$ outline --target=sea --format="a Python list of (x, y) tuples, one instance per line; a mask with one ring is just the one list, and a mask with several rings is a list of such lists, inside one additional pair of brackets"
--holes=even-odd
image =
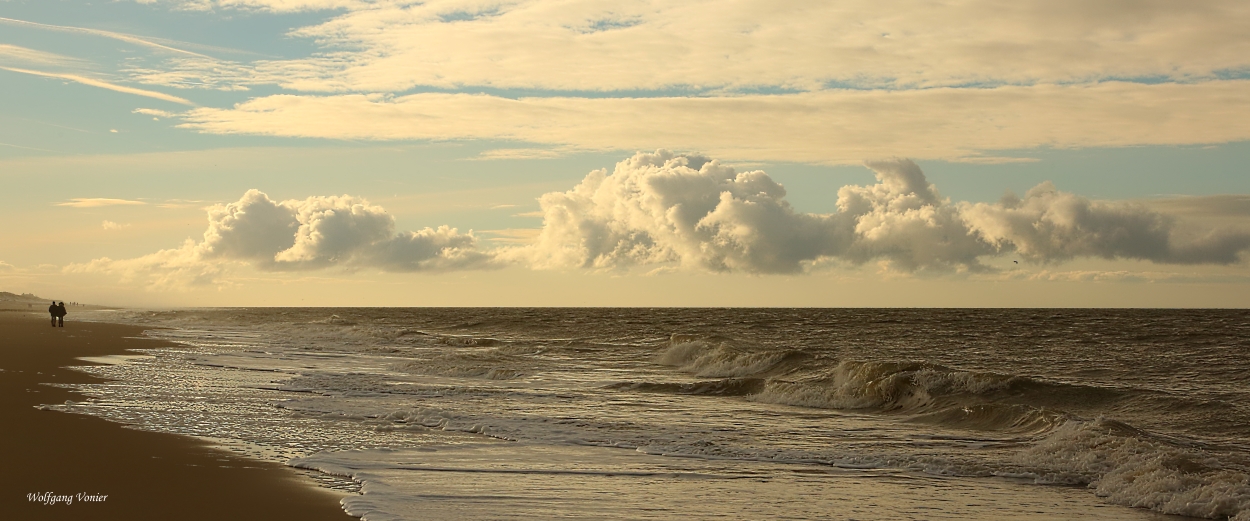
[(77, 369), (109, 380), (76, 386), (87, 398), (43, 408), (92, 415), (146, 430), (197, 436), (248, 457), (282, 462), (345, 494), (344, 511), (370, 521), (464, 519), (1067, 519), (1152, 520), (1198, 518), (1250, 521), (1250, 310), (1039, 309), (347, 308), (215, 308), (84, 312), (81, 319), (141, 325), (145, 335), (174, 345), (91, 360)]

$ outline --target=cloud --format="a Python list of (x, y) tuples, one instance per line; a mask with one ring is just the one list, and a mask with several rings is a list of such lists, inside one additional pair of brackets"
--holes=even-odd
[(1049, 181), (1032, 188), (1023, 199), (1009, 196), (997, 204), (963, 204), (961, 209), (970, 229), (982, 239), (998, 248), (1006, 247), (1026, 259), (1038, 262), (1058, 262), (1078, 257), (1125, 258), (1177, 264), (1231, 264), (1240, 261), (1240, 254), (1250, 246), (1250, 233), (1232, 230), (1210, 230), (1198, 236), (1179, 237), (1174, 233), (1175, 219), (1139, 204), (1099, 202), (1059, 191)]
[(102, 228), (105, 230), (115, 230), (125, 228), (130, 226), (130, 224), (121, 224), (107, 220), (102, 221)]
[(171, 118), (176, 116), (176, 114), (167, 111), (156, 109), (144, 108), (140, 108), (132, 111), (132, 113), (148, 115), (156, 117), (165, 118)]
[(257, 67), (286, 73), (262, 75), (288, 89), (321, 92), (401, 92), (417, 87), (459, 88), (466, 86), (573, 91), (753, 89), (767, 87), (815, 91), (834, 85), (899, 88), (970, 85), (1074, 83), (1120, 78), (1208, 79), (1250, 66), (1249, 10), (1241, 0), (1189, 2), (1092, 2), (1069, 0), (930, 2), (918, 0), (882, 4), (874, 1), (808, 2), (756, 0), (652, 1), (563, 0), (432, 0), (418, 3), (408, 0), (191, 0), (176, 3), (191, 7), (281, 11), (344, 9), (326, 22), (293, 30), (291, 34), (317, 42), (326, 51), (303, 59), (263, 62)]
[(397, 97), (374, 95), (301, 96), (279, 95), (256, 98), (229, 108), (197, 108), (184, 113), (182, 127), (213, 134), (243, 134), (341, 139), (399, 140), (496, 139), (598, 150), (651, 149), (667, 146), (701, 150), (721, 158), (856, 164), (865, 157), (902, 156), (946, 160), (985, 160), (980, 151), (1048, 147), (1123, 146), (1148, 144), (1169, 145), (1250, 140), (1250, 120), (1239, 115), (1250, 112), (1250, 80), (1231, 80), (1188, 84), (1103, 83), (1095, 85), (1040, 86), (975, 89), (943, 88), (897, 92), (844, 90), (769, 96), (625, 98), (507, 98), (483, 95), (426, 93)]
[(476, 239), (472, 234), (461, 234), (454, 228), (444, 227), (397, 234), (394, 230), (394, 219), (380, 207), (368, 204), (365, 200), (350, 196), (311, 197), (301, 201), (294, 200), (275, 202), (258, 190), (249, 190), (238, 202), (209, 208), (209, 227), (197, 249), (199, 258), (247, 261), (263, 269), (287, 271), (325, 268), (331, 266), (374, 267), (389, 271), (441, 270), (485, 267), (490, 262), (486, 256), (475, 251)]
[(501, 148), (484, 151), (471, 160), (505, 160), (528, 159), (550, 159), (564, 157), (576, 150), (566, 147), (562, 147), (558, 149), (526, 148)]
[(74, 74), (55, 73), (0, 66), (0, 69), (19, 73), (72, 81), (86, 85), (124, 93), (138, 95), (191, 106), (196, 104), (188, 100), (158, 92), (123, 86)]
[(55, 206), (60, 206), (82, 208), (90, 208), (107, 206), (130, 205), (143, 205), (148, 204), (142, 201), (121, 199), (101, 198), (73, 198), (68, 201), (59, 203), (55, 203)]
[(154, 205), (159, 208), (172, 209), (193, 207), (206, 202), (204, 201), (198, 200), (174, 199), (170, 199), (162, 203)]
[(25, 64), (33, 64), (46, 66), (69, 67), (80, 67), (87, 63), (82, 60), (68, 56), (7, 44), (0, 44), (0, 63), (10, 63), (15, 62)]
[(523, 245), (531, 243), (539, 236), (542, 230), (529, 228), (523, 228), (519, 229), (510, 229), (486, 230), (479, 232), (490, 237), (491, 242), (518, 245)]
[(1240, 194), (1220, 194), (1205, 196), (1183, 196), (1139, 201), (1140, 203), (1152, 209), (1188, 222), (1208, 227), (1233, 227), (1250, 229), (1250, 195)]
[(1147, 271), (1143, 272), (1122, 270), (1108, 271), (1093, 270), (1059, 271), (1042, 270), (1036, 273), (1031, 273), (1024, 277), (1028, 280), (1084, 283), (1099, 282), (1211, 282), (1213, 278), (1223, 278), (1231, 281), (1244, 282), (1248, 279), (1244, 276), (1222, 277), (1184, 273), (1163, 272)]
[(204, 55), (158, 43), (156, 39), (103, 30), (69, 26), (52, 25), (9, 18), (0, 17), (0, 24), (16, 25), (54, 31), (86, 34), (104, 37), (180, 55), (186, 55), (204, 58), (211, 58)]
[(1135, 204), (1099, 202), (1056, 190), (1047, 182), (1033, 189), (1023, 199), (1009, 198), (998, 204), (952, 203), (942, 197), (910, 159), (867, 162), (879, 181), (875, 185), (842, 187), (837, 194), (838, 213), (825, 215), (797, 213), (785, 202), (785, 190), (761, 171), (739, 172), (703, 157), (678, 155), (662, 150), (652, 154), (640, 153), (618, 164), (610, 175), (606, 170), (591, 172), (573, 191), (548, 193), (539, 199), (545, 223), (533, 245), (505, 250), (499, 255), (540, 268), (616, 269), (665, 263), (687, 269), (757, 273), (799, 273), (814, 263), (841, 262), (853, 265), (882, 261), (891, 271), (988, 271), (981, 258), (1012, 253), (1036, 263), (1058, 263), (1078, 257), (1137, 259), (1176, 264), (1228, 264), (1237, 262), (1250, 246), (1250, 232), (1212, 229), (1197, 235), (1185, 235), (1175, 228), (1173, 219)]
[(183, 9), (196, 10), (232, 9), (277, 12), (293, 12), (340, 9), (355, 7), (366, 7), (373, 2), (366, 0), (134, 0), (144, 4), (165, 3), (174, 4)]
[(86, 263), (72, 263), (61, 269), (65, 273), (103, 273), (116, 276), (124, 283), (142, 281), (149, 289), (166, 290), (173, 290), (205, 285), (229, 285), (228, 281), (223, 278), (226, 266), (216, 263), (202, 262), (194, 255), (196, 244), (189, 239), (179, 248), (163, 250), (137, 258), (116, 260), (105, 257), (93, 260)]
[[(1053, 265), (1080, 258), (1124, 259), (1162, 264), (1232, 264), (1242, 262), (1250, 248), (1250, 231), (1244, 227), (1180, 226), (1186, 221), (1135, 202), (1097, 201), (1058, 190), (1047, 181), (1020, 197), (1009, 195), (997, 203), (953, 202), (942, 196), (916, 163), (904, 158), (866, 162), (878, 181), (874, 184), (844, 186), (834, 194), (838, 211), (828, 214), (797, 213), (786, 200), (786, 189), (761, 170), (739, 171), (710, 158), (661, 150), (637, 154), (617, 164), (612, 172), (596, 169), (570, 190), (540, 196), (541, 229), (488, 231), (498, 249), (481, 249), (476, 236), (446, 226), (396, 233), (393, 219), (384, 209), (355, 196), (317, 196), (276, 202), (258, 190), (249, 190), (238, 201), (208, 208), (208, 227), (201, 240), (131, 260), (100, 259), (67, 267), (67, 272), (105, 272), (129, 280), (143, 278), (154, 288), (189, 283), (225, 283), (230, 266), (245, 264), (264, 271), (287, 272), (337, 268), (408, 272), (493, 268), (510, 262), (534, 269), (625, 271), (638, 267), (656, 271), (732, 272), (758, 274), (791, 274), (875, 264), (885, 277), (919, 273), (989, 273), (997, 270), (985, 260), (1009, 256), (1026, 264)], [(1046, 280), (1158, 280), (1160, 276), (1103, 271), (1043, 272)], [(1235, 212), (1244, 210), (1236, 200), (1228, 203)]]
[(121, 70), (132, 80), (139, 83), (183, 89), (205, 89), (223, 91), (249, 91), (249, 85), (277, 84), (281, 82), (281, 71), (268, 72), (263, 63), (246, 64), (235, 61), (204, 57), (180, 57), (168, 58), (158, 65), (140, 66), (146, 62), (130, 63)]
[(150, 287), (160, 288), (209, 283), (220, 284), (232, 264), (247, 264), (266, 271), (300, 271), (339, 267), (350, 269), (371, 268), (394, 272), (437, 271), (490, 268), (493, 264), (492, 257), (476, 250), (477, 239), (472, 233), (462, 234), (450, 227), (428, 228), (413, 232), (394, 232), (394, 219), (381, 208), (353, 196), (316, 196), (301, 200), (273, 201), (266, 194), (254, 189), (245, 193), (238, 201), (208, 208), (208, 227), (200, 242), (188, 240), (183, 246), (132, 259), (116, 260), (105, 258), (68, 266), (66, 272), (98, 272), (119, 275), (124, 280), (146, 278)]
[(761, 171), (740, 172), (703, 157), (678, 155), (662, 150), (652, 154), (640, 153), (618, 164), (610, 175), (604, 170), (593, 172), (571, 191), (549, 193), (540, 198), (544, 222), (541, 233), (533, 245), (503, 252), (505, 258), (522, 259), (535, 267), (608, 269), (668, 263), (687, 269), (757, 273), (795, 273), (803, 271), (806, 263), (831, 257), (857, 264), (880, 258), (894, 261), (908, 271), (927, 269), (983, 269), (976, 257), (994, 252), (990, 247), (970, 236), (958, 216), (958, 209), (941, 200), (915, 164), (906, 160), (870, 163), (880, 182), (876, 185), (843, 187), (837, 194), (839, 213), (825, 215), (796, 213), (785, 200), (786, 190)]
[(0, 261), (0, 272), (8, 272), (17, 271), (18, 269), (13, 265), (3, 261)]
[(478, 159), (547, 158), (582, 150), (651, 150), (662, 147), (698, 150), (726, 159), (847, 163), (890, 155), (982, 163), (1029, 161), (986, 152), (1049, 147), (1102, 147), (1221, 143), (1250, 139), (1250, 123), (1238, 115), (1250, 112), (1250, 31), (1250, 8), (1241, 0), (1190, 2), (1093, 2), (1050, 0), (940, 2), (908, 1), (885, 7), (874, 1), (792, 2), (723, 0), (634, 2), (595, 0), (169, 0), (163, 3), (194, 9), (286, 12), (330, 9), (322, 23), (295, 28), (288, 36), (307, 39), (318, 51), (297, 59), (224, 60), (181, 52), (160, 63), (127, 62), (123, 71), (139, 83), (184, 89), (245, 90), (276, 85), (288, 93), (253, 98), (232, 107), (208, 107), (186, 113), (184, 127), (206, 133), (379, 140), (509, 140), (517, 147), (483, 153)]

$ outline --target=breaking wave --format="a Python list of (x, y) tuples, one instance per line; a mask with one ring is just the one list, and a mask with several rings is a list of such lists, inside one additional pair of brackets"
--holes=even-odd
[(1085, 486), (1112, 503), (1148, 509), (1164, 513), (1213, 519), (1250, 520), (1250, 478), (1245, 463), (1233, 460), (1235, 456), (1193, 447), (1181, 446), (1114, 420), (1101, 418), (1093, 420), (1073, 420), (1065, 422), (1016, 457), (1023, 470), (1019, 476), (1032, 478), (1036, 483)]
[(794, 367), (811, 357), (799, 351), (771, 352), (753, 351), (737, 347), (730, 339), (718, 337), (702, 337), (691, 335), (673, 334), (668, 348), (656, 356), (655, 361), (660, 364), (678, 367), (683, 371), (702, 377), (735, 377), (754, 376), (779, 372)]

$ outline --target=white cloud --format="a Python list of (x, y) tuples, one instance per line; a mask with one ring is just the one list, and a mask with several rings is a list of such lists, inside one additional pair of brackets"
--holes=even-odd
[(292, 12), (367, 7), (374, 2), (367, 0), (134, 0), (138, 3), (145, 4), (153, 4), (162, 3), (173, 4), (184, 9), (195, 10), (233, 9), (278, 12)]
[(17, 271), (17, 268), (13, 265), (3, 261), (0, 261), (0, 272), (4, 272)]
[(168, 209), (185, 208), (193, 207), (204, 203), (206, 201), (198, 200), (174, 199), (170, 199), (162, 203), (155, 204), (156, 207)]
[(471, 234), (461, 234), (454, 228), (443, 227), (410, 232), (394, 233), (394, 220), (384, 209), (352, 196), (311, 197), (304, 200), (272, 201), (262, 192), (250, 189), (238, 202), (209, 208), (209, 227), (197, 249), (199, 258), (249, 261), (262, 269), (281, 270), (315, 269), (338, 265), (353, 267), (375, 267), (390, 271), (412, 271), (486, 267), (490, 259), (475, 251), (476, 238)]
[(90, 208), (106, 206), (133, 205), (146, 205), (144, 201), (120, 199), (106, 198), (73, 198), (68, 201), (59, 203), (55, 203), (55, 206), (60, 206), (82, 208)]
[(962, 213), (970, 228), (982, 239), (1000, 248), (1005, 246), (1026, 259), (1039, 262), (1056, 262), (1082, 257), (1123, 258), (1182, 264), (1231, 264), (1240, 261), (1240, 254), (1250, 246), (1250, 234), (1243, 230), (1208, 230), (1200, 235), (1179, 238), (1175, 232), (1175, 219), (1138, 204), (1098, 202), (1060, 191), (1048, 182), (1032, 188), (1023, 199), (1008, 196), (998, 204), (961, 204)]
[(528, 159), (550, 159), (563, 157), (575, 151), (576, 150), (568, 147), (563, 147), (556, 149), (530, 148), (501, 148), (484, 151), (472, 160), (505, 160)]
[(180, 248), (163, 250), (137, 258), (116, 260), (105, 257), (93, 260), (86, 263), (73, 263), (64, 267), (62, 271), (66, 273), (102, 273), (118, 276), (123, 283), (142, 281), (149, 289), (172, 290), (204, 285), (229, 285), (228, 281), (223, 278), (226, 267), (218, 263), (203, 262), (195, 257), (196, 244), (188, 239)]
[(255, 189), (247, 191), (239, 201), (208, 208), (209, 225), (200, 242), (188, 240), (183, 246), (132, 259), (116, 260), (105, 258), (68, 266), (67, 272), (102, 272), (121, 276), (123, 280), (146, 279), (150, 287), (161, 288), (192, 284), (222, 283), (224, 275), (233, 263), (245, 263), (268, 271), (296, 271), (320, 269), (337, 266), (350, 269), (375, 268), (387, 271), (439, 271), (492, 267), (492, 258), (476, 250), (477, 239), (472, 233), (464, 234), (446, 226), (399, 233), (394, 232), (394, 219), (381, 208), (353, 196), (310, 197), (304, 200), (273, 201), (265, 194)]
[[(873, 1), (657, 0), (167, 0), (183, 8), (283, 12), (332, 9), (324, 23), (293, 29), (289, 36), (309, 38), (319, 51), (305, 58), (240, 62), (181, 52), (159, 64), (128, 62), (125, 71), (136, 82), (185, 89), (243, 90), (269, 84), (303, 95), (259, 96), (230, 108), (203, 108), (186, 113), (185, 128), (211, 133), (382, 140), (497, 139), (522, 143), (517, 147), (483, 153), (478, 159), (546, 158), (578, 150), (691, 149), (729, 159), (851, 163), (866, 157), (900, 156), (985, 163), (1029, 161), (988, 152), (1043, 147), (1099, 147), (1220, 143), (1250, 139), (1250, 83), (1244, 76), (1250, 65), (1250, 4), (1240, 0), (1113, 2), (1050, 0), (935, 2), (916, 0), (886, 5)], [(411, 92), (430, 88), (471, 93), (511, 88), (533, 97)]]
[[(158, 288), (190, 282), (222, 283), (231, 265), (242, 263), (267, 271), (302, 271), (334, 267), (402, 272), (488, 268), (514, 262), (534, 269), (628, 270), (632, 268), (768, 274), (804, 272), (876, 264), (882, 277), (915, 273), (994, 272), (986, 260), (1010, 255), (1026, 263), (1055, 264), (1079, 258), (1123, 259), (1164, 264), (1231, 264), (1241, 262), (1250, 247), (1250, 229), (1180, 226), (1181, 220), (1138, 203), (1094, 201), (1041, 183), (1022, 198), (1009, 196), (999, 203), (953, 203), (942, 196), (913, 161), (902, 159), (867, 162), (877, 179), (876, 184), (844, 186), (835, 193), (838, 211), (831, 214), (796, 213), (786, 200), (786, 190), (762, 171), (739, 171), (707, 158), (661, 151), (639, 154), (618, 163), (613, 171), (594, 170), (570, 191), (545, 193), (539, 200), (543, 222), (539, 230), (495, 230), (486, 233), (505, 246), (492, 250), (479, 249), (477, 237), (446, 226), (396, 233), (393, 218), (382, 208), (354, 196), (320, 196), (277, 202), (258, 190), (249, 190), (237, 202), (211, 207), (203, 240), (135, 259), (119, 260), (102, 259), (66, 267), (67, 272), (109, 272), (128, 280), (141, 278)], [(1047, 280), (1156, 280), (1154, 275), (1129, 275), (1106, 269), (1037, 274)]]
[(501, 256), (543, 268), (615, 269), (639, 265), (670, 264), (690, 269), (760, 273), (795, 273), (814, 263), (834, 260), (857, 265), (877, 261), (892, 271), (987, 271), (981, 258), (1015, 252), (1028, 262), (1055, 263), (1078, 257), (1138, 259), (1162, 263), (1236, 263), (1250, 246), (1250, 232), (1235, 230), (1207, 230), (1195, 236), (1176, 229), (1173, 219), (1139, 205), (1099, 202), (1056, 190), (1047, 182), (1035, 188), (1022, 200), (1009, 198), (998, 204), (953, 204), (940, 196), (915, 163), (905, 160), (868, 162), (879, 182), (871, 186), (845, 186), (837, 192), (838, 213), (823, 215), (797, 213), (784, 201), (785, 190), (762, 172), (738, 172), (705, 158), (662, 152), (639, 154), (618, 164), (613, 172), (593, 171), (573, 191), (548, 193), (540, 199), (544, 221), (541, 233), (533, 245), (503, 251)]
[(735, 159), (844, 163), (855, 163), (866, 157), (902, 156), (931, 159), (984, 160), (980, 151), (1030, 148), (1040, 146), (1063, 147), (1158, 145), (1226, 142), (1250, 139), (1250, 120), (1240, 116), (1250, 112), (1250, 81), (1238, 80), (1185, 84), (1104, 83), (1095, 85), (1004, 87), (988, 89), (931, 89), (899, 92), (877, 91), (832, 91), (785, 95), (707, 98), (507, 98), (464, 94), (419, 94), (392, 98), (378, 95), (303, 96), (277, 95), (253, 99), (227, 109), (203, 107), (185, 112), (183, 127), (210, 133), (383, 140), (499, 139), (601, 150), (679, 147)]
[(760, 0), (404, 0), (188, 0), (182, 6), (280, 11), (339, 8), (346, 11), (323, 23), (294, 30), (293, 35), (312, 39), (326, 51), (306, 59), (263, 62), (264, 78), (290, 89), (312, 91), (401, 92), (418, 86), (610, 91), (688, 87), (700, 90), (769, 87), (820, 90), (831, 84), (910, 88), (978, 84), (1070, 83), (1115, 78), (1209, 79), (1224, 71), (1243, 70), (1250, 62), (1250, 7), (1240, 0), (1113, 2), (1046, 0), (934, 2), (915, 0), (884, 4), (870, 0), (827, 2)]
[(7, 44), (0, 44), (0, 63), (10, 63), (31, 64), (44, 66), (65, 67), (80, 67), (86, 64), (83, 60), (58, 54)]
[(938, 269), (983, 269), (976, 257), (994, 252), (988, 246), (967, 234), (956, 208), (941, 200), (912, 161), (870, 163), (881, 183), (867, 187), (847, 186), (838, 191), (839, 213), (824, 215), (796, 213), (785, 200), (786, 190), (761, 171), (739, 172), (703, 157), (678, 155), (662, 150), (652, 154), (640, 153), (618, 164), (610, 175), (604, 170), (592, 172), (573, 191), (548, 193), (540, 199), (544, 219), (543, 230), (533, 245), (504, 252), (503, 257), (524, 260), (536, 267), (611, 269), (632, 266), (670, 263), (689, 269), (759, 273), (797, 273), (808, 263), (832, 256), (856, 264), (875, 259), (890, 259), (907, 270)]
[(171, 118), (176, 116), (176, 114), (167, 111), (156, 109), (144, 108), (140, 108), (132, 111), (132, 113), (148, 115), (153, 116), (160, 118)]
[(102, 221), (102, 228), (105, 230), (116, 230), (128, 227), (131, 225), (129, 224), (121, 224), (107, 220)]

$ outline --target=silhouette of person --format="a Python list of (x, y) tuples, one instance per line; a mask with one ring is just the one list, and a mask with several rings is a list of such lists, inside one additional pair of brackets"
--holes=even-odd
[(51, 316), (51, 326), (56, 328), (57, 322), (57, 314), (59, 309), (54, 300), (50, 306), (49, 306), (48, 310)]
[(64, 302), (58, 303), (57, 316), (57, 327), (64, 327), (64, 318), (68, 313), (66, 308)]

